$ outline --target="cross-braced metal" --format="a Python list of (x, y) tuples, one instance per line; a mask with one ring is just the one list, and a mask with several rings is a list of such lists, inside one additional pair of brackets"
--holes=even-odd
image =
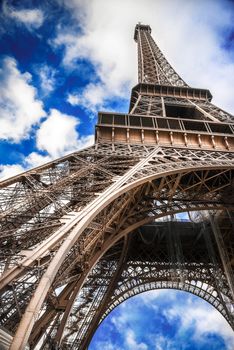
[[(152, 39), (150, 26), (137, 24), (134, 37), (138, 44), (139, 84), (132, 89), (129, 114), (99, 113), (94, 146), (69, 155), (4, 181), (0, 185), (1, 254), (0, 259), (1, 333), (6, 345), (11, 342), (10, 349), (38, 348), (45, 349), (86, 349), (98, 325), (114, 307), (131, 296), (147, 290), (162, 288), (174, 288), (190, 292), (208, 301), (224, 316), (229, 324), (234, 328), (234, 203), (233, 199), (234, 177), (234, 124), (232, 116), (211, 104), (211, 95), (208, 90), (191, 88), (176, 74)], [(188, 222), (177, 221), (175, 214), (184, 212), (197, 214)]]

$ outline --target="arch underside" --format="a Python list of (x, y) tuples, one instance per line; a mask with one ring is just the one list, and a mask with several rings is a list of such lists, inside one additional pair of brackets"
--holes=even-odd
[[(141, 286), (128, 288), (127, 280), (122, 279), (124, 291), (119, 294), (114, 284), (138, 262), (142, 267), (148, 258), (138, 261), (139, 251), (134, 261), (130, 259), (133, 245), (131, 237), (137, 234), (139, 227), (162, 217), (185, 211), (211, 210), (214, 215), (219, 211), (232, 213), (233, 170), (234, 166), (230, 152), (207, 151), (169, 148), (136, 147), (135, 152), (123, 146), (117, 146), (111, 158), (107, 151), (108, 147), (104, 145), (100, 150), (91, 149), (74, 155), (63, 167), (59, 164), (43, 169), (39, 178), (29, 174), (17, 182), (14, 188), (9, 183), (8, 194), (12, 191), (12, 197), (19, 188), (30, 204), (34, 204), (35, 212), (43, 214), (37, 222), (30, 222), (31, 218), (24, 215), (26, 207), (21, 207), (16, 202), (16, 208), (12, 215), (12, 220), (5, 221), (6, 232), (3, 248), (9, 244), (17, 250), (11, 254), (14, 258), (3, 256), (3, 268), (7, 271), (2, 278), (2, 325), (7, 328), (15, 331), (23, 314), (27, 315), (27, 306), (32, 297), (38, 298), (39, 309), (35, 310), (34, 321), (30, 321), (31, 333), (28, 340), (32, 348), (40, 341), (43, 349), (57, 343), (64, 349), (74, 343), (74, 348), (85, 348), (102, 317), (132, 291)], [(180, 243), (179, 251), (174, 251), (181, 239), (180, 235), (175, 239), (175, 235), (165, 232), (161, 241), (165, 241), (164, 256), (157, 255), (149, 263), (151, 274), (142, 275), (142, 285), (146, 286), (153, 282), (177, 285), (179, 289), (193, 288), (191, 281), (195, 281), (194, 294), (199, 289), (200, 293), (204, 292), (205, 298), (220, 311), (230, 324), (233, 322), (231, 304), (233, 299), (227, 274), (231, 280), (233, 273), (234, 241), (230, 227), (226, 228), (220, 224), (222, 235), (222, 248), (226, 254), (224, 258), (230, 262), (228, 271), (224, 271), (216, 239), (205, 221), (205, 227), (199, 229), (209, 233), (211, 243), (206, 241), (202, 232), (195, 234), (200, 253), (186, 257), (184, 243)], [(21, 238), (21, 247), (31, 250), (25, 253), (11, 243)], [(35, 186), (41, 186), (41, 192), (37, 190), (37, 195), (28, 199), (30, 191)], [(40, 242), (40, 232), (48, 242), (44, 249)], [(41, 290), (41, 284), (46, 275), (50, 282)], [(76, 195), (85, 183), (84, 192), (81, 197)], [(57, 165), (59, 169), (52, 182), (52, 174)], [(33, 237), (30, 247), (24, 237)], [(202, 247), (201, 240), (205, 242), (206, 251)], [(3, 286), (8, 282), (9, 289)], [(23, 264), (17, 264), (23, 258)], [(118, 294), (114, 298), (113, 290)], [(202, 282), (203, 288), (197, 287)], [(74, 216), (70, 221), (69, 215)], [(136, 274), (135, 279), (141, 276)], [(55, 209), (51, 210), (53, 204)]]
[[(107, 315), (118, 305), (129, 298), (143, 292), (156, 289), (176, 289), (186, 291), (200, 297), (211, 304), (222, 314), (229, 324), (233, 327), (234, 308), (227, 281), (219, 260), (212, 230), (209, 222), (196, 223), (180, 221), (159, 221), (139, 228), (126, 237), (127, 245), (123, 240), (112, 247), (100, 261), (90, 275), (84, 286), (85, 291), (89, 290), (90, 303), (82, 294), (77, 299), (68, 321), (61, 347), (63, 349), (86, 349), (96, 329)], [(125, 260), (121, 261), (121, 253), (125, 249)], [(108, 261), (113, 263), (108, 266)], [(107, 289), (111, 283), (111, 289)]]

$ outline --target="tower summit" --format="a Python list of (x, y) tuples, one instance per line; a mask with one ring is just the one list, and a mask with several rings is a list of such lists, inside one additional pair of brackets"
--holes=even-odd
[[(234, 124), (233, 116), (212, 104), (209, 90), (189, 87), (170, 65), (151, 37), (151, 29), (149, 25), (136, 24), (134, 37), (138, 47), (138, 83), (132, 90), (128, 113), (99, 112), (95, 133), (95, 145), (66, 156), (1, 182), (0, 189), (1, 254), (0, 259), (1, 322), (0, 337), (1, 346), (14, 350), (24, 349), (28, 345), (32, 349), (86, 349), (101, 321), (118, 305), (130, 297), (148, 290), (166, 288), (183, 290), (199, 296), (214, 306), (234, 329), (234, 238), (233, 234), (234, 212), (234, 175)], [(197, 212), (197, 220), (185, 222), (173, 219), (176, 213)]]
[(174, 70), (168, 62), (154, 41), (151, 35), (151, 27), (148, 25), (137, 24), (135, 28), (134, 39), (137, 43), (138, 47), (138, 83), (148, 83), (165, 85), (180, 86), (188, 86), (179, 76)]

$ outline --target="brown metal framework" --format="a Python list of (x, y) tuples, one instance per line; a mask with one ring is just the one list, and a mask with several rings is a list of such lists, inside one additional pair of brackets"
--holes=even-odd
[[(132, 89), (129, 114), (99, 113), (94, 146), (69, 155), (1, 182), (0, 187), (1, 252), (0, 259), (1, 326), (5, 334), (12, 335), (11, 350), (37, 347), (43, 349), (86, 349), (98, 325), (113, 308), (131, 296), (147, 290), (162, 288), (173, 288), (188, 291), (206, 300), (216, 308), (234, 329), (234, 216), (233, 185), (234, 161), (233, 155), (234, 141), (234, 121), (232, 116), (211, 104), (211, 95), (208, 90), (191, 88), (176, 74), (152, 39), (150, 26), (137, 24), (134, 37), (138, 44), (139, 84)], [(177, 222), (174, 215), (182, 212), (204, 212), (197, 221)]]

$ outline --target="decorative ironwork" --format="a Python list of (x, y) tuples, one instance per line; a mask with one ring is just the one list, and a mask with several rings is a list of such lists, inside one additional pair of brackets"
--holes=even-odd
[[(208, 90), (191, 88), (176, 74), (152, 39), (150, 27), (137, 24), (134, 38), (138, 42), (139, 83), (132, 91), (129, 114), (100, 113), (96, 131), (95, 145), (1, 182), (0, 187), (0, 198), (1, 248), (0, 261), (1, 325), (12, 339), (11, 350), (37, 347), (43, 349), (86, 349), (98, 325), (113, 308), (129, 297), (147, 290), (161, 288), (177, 288), (197, 295), (214, 305), (234, 329), (234, 253), (233, 218), (234, 128), (233, 117), (210, 103), (212, 96)], [(177, 222), (174, 218), (175, 214), (184, 212), (205, 212), (199, 222)], [(168, 220), (160, 222), (163, 217)]]

